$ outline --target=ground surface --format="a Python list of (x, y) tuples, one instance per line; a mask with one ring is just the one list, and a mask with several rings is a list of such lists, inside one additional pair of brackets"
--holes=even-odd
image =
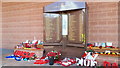
[[(13, 54), (13, 50), (15, 49), (2, 49), (2, 66), (49, 66), (49, 64), (42, 65), (36, 64), (34, 64), (34, 61), (17, 61), (13, 59), (6, 59), (5, 57)], [(52, 50), (56, 50), (61, 52), (62, 54), (61, 59), (63, 59), (65, 57), (81, 57), (82, 53), (83, 55), (84, 49), (83, 48), (69, 47), (68, 47), (64, 49), (60, 46), (55, 47), (51, 46), (52, 47), (45, 47), (45, 52), (46, 50), (45, 54), (48, 52)], [(60, 66), (62, 65), (58, 65), (56, 64), (53, 66)], [(75, 66), (77, 65), (72, 65)]]
[[(53, 66), (59, 66), (63, 68), (63, 66), (55, 64), (51, 67), (49, 64), (44, 64), (42, 65), (38, 64), (34, 64), (34, 61), (17, 61), (13, 59), (6, 59), (5, 57), (13, 54), (13, 50), (15, 49), (8, 49), (2, 48), (2, 53), (0, 53), (0, 55), (2, 55), (0, 58), (3, 58), (1, 59), (0, 60), (1, 62), (2, 60), (2, 66), (45, 66), (49, 66), (49, 68), (53, 68)], [(62, 54), (61, 59), (65, 58), (66, 57), (70, 57), (68, 58), (72, 57), (76, 57), (80, 58), (83, 53), (84, 53), (85, 49), (81, 48), (73, 47), (68, 47), (64, 49), (60, 46), (55, 46), (57, 47), (52, 46), (49, 46), (45, 47), (45, 52), (46, 50), (45, 54), (46, 56), (46, 53), (52, 50), (56, 50), (61, 52)], [(69, 67), (74, 68), (80, 68), (78, 67), (83, 68), (79, 66), (75, 66), (77, 65), (75, 64)], [(16, 68), (18, 67), (14, 67)]]

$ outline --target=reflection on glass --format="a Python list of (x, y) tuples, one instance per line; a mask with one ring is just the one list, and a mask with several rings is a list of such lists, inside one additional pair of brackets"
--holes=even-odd
[(64, 14), (62, 16), (62, 35), (68, 35), (68, 16)]
[(50, 18), (55, 18), (61, 16), (59, 14), (47, 13), (45, 13), (45, 17)]

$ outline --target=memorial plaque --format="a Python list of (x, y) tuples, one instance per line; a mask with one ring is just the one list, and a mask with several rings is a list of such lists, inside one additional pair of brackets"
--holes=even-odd
[(84, 33), (84, 29), (83, 28), (84, 24), (83, 19), (83, 12), (80, 10), (76, 10), (78, 11), (73, 11), (69, 12), (69, 32), (68, 39), (69, 43), (82, 43), (83, 41), (82, 33), (83, 35)]
[(52, 43), (56, 42), (60, 42), (62, 36), (61, 31), (62, 33), (61, 29), (62, 30), (61, 24), (62, 26), (61, 20), (61, 16), (59, 14), (53, 13), (45, 13), (44, 16), (45, 32), (45, 37), (44, 38), (45, 42), (52, 42)]

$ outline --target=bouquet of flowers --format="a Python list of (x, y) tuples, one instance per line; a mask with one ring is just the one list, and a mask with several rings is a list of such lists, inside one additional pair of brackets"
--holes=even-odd
[(48, 52), (46, 56), (50, 57), (54, 56), (54, 59), (59, 59), (59, 58), (61, 54), (62, 53), (52, 50), (54, 51)]

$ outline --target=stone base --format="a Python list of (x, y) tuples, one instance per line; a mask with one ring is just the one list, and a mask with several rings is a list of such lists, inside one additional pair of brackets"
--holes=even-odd
[(101, 66), (103, 66), (103, 62), (106, 61), (112, 63), (110, 64), (115, 63), (120, 64), (120, 58), (119, 60), (120, 57), (118, 56), (112, 56), (104, 55), (100, 55), (95, 59), (98, 61), (98, 65)]

